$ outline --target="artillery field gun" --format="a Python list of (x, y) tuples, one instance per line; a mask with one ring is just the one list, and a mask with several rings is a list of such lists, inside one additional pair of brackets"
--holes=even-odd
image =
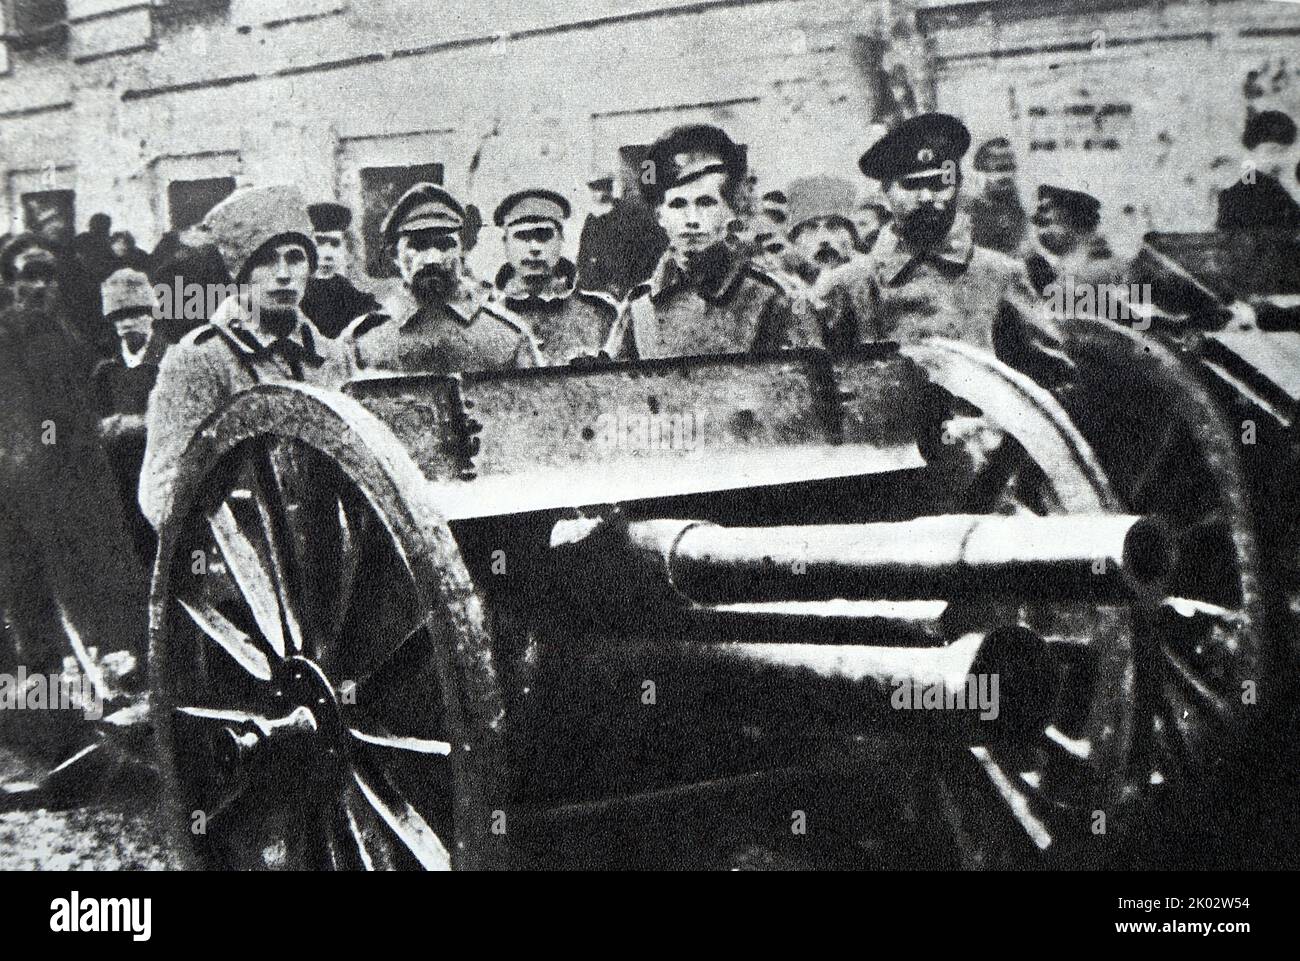
[[(843, 356), (811, 351), (478, 374), (366, 378), (338, 393), (297, 386), (260, 386), (234, 399), (191, 442), (161, 535), (149, 606), (150, 713), (170, 827), (194, 865), (349, 868), (547, 866), (579, 825), (578, 864), (639, 863), (641, 834), (680, 852), (692, 846), (674, 809), (711, 824), (741, 823), (790, 838), (792, 818), (819, 804), (817, 828), (848, 852), (872, 834), (874, 864), (1050, 867), (1128, 863), (1134, 839), (1150, 838), (1170, 797), (1198, 797), (1294, 724), (1296, 615), (1300, 612), (1300, 344), (1285, 264), (1293, 247), (1153, 236), (1144, 262), (1158, 295), (1185, 317), (1143, 333), (1096, 320), (1068, 324), (1074, 375), (1054, 393), (990, 356), (955, 343), (877, 344)], [(140, 617), (144, 590), (74, 592), (56, 575), (46, 597), (1, 598), (11, 625), (20, 606), (37, 612), (14, 637), (39, 637), (42, 618), (61, 617), (80, 658), (91, 643), (110, 651)], [(127, 581), (136, 576), (107, 491), (94, 525), (122, 536), (84, 538), (83, 562)], [(138, 748), (140, 710), (110, 715)], [(67, 533), (81, 514), (49, 512)], [(1249, 301), (1258, 324), (1224, 305)], [(20, 645), (4, 663), (32, 660)]]
[[(714, 804), (717, 818), (756, 816), (737, 799), (755, 785), (836, 770), (850, 807), (942, 832), (962, 865), (1105, 864), (1170, 792), (1211, 781), (1254, 743), (1261, 725), (1290, 713), (1294, 628), (1294, 480), (1278, 473), (1281, 449), (1294, 452), (1293, 406), (1257, 426), (1277, 447), (1256, 459), (1223, 395), (1260, 400), (1174, 344), (1097, 321), (1070, 327), (1078, 378), (1058, 397), (989, 356), (951, 342), (874, 346), (844, 357), (810, 352), (439, 377), (409, 376), (355, 381), (341, 394), (294, 386), (255, 387), (210, 421), (189, 447), (162, 538), (151, 598), (152, 713), (172, 827), (197, 865), (262, 868), (481, 867), (543, 864), (566, 823), (583, 822), (591, 845), (610, 821), (671, 835), (677, 830), (648, 812), (668, 803)], [(772, 816), (788, 837), (790, 807)]]

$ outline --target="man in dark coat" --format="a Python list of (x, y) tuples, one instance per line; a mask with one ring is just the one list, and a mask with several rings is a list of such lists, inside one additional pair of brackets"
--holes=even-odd
[(1241, 143), (1252, 155), (1250, 166), (1244, 172), (1242, 178), (1219, 194), (1216, 228), (1227, 231), (1258, 230), (1300, 230), (1300, 206), (1269, 169), (1271, 157), (1291, 147), (1296, 140), (1297, 128), (1292, 118), (1279, 111), (1269, 110), (1249, 115)]
[(632, 286), (648, 278), (669, 243), (652, 211), (640, 199), (628, 197), (613, 199), (613, 176), (603, 176), (588, 185), (600, 189), (611, 202), (608, 211), (589, 215), (580, 234), (578, 254), (578, 286), (583, 290), (603, 291), (620, 300)]
[(342, 204), (329, 202), (309, 205), (307, 209), (313, 228), (313, 237), (318, 253), (317, 268), (309, 283), (300, 307), (324, 337), (335, 338), (356, 318), (379, 308), (379, 302), (370, 294), (359, 290), (346, 276), (348, 256), (348, 233), (352, 220), (351, 210)]
[(99, 361), (92, 373), (91, 381), (97, 412), (100, 416), (99, 431), (114, 471), (123, 502), (127, 507), (137, 549), (145, 562), (151, 565), (156, 542), (152, 528), (138, 508), (136, 495), (144, 458), (146, 437), (145, 420), (148, 398), (158, 377), (159, 363), (168, 344), (153, 331), (158, 304), (147, 275), (124, 267), (108, 277), (102, 286), (105, 320), (114, 327), (120, 348), (117, 356)]
[(0, 266), (14, 302), (0, 314), (0, 486), (0, 603), (7, 625), (5, 644), (13, 646), (32, 672), (58, 669), (69, 652), (69, 627), (85, 646), (105, 651), (126, 649), (143, 659), (146, 622), (147, 582), (128, 537), (124, 512), (112, 484), (110, 468), (97, 435), (97, 419), (88, 389), (91, 353), (70, 323), (60, 288), (57, 260), (50, 247), (31, 235), (14, 237), (0, 254)]

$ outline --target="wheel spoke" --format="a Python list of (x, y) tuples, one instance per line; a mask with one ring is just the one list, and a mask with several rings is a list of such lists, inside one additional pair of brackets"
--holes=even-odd
[(1133, 481), (1130, 500), (1134, 506), (1140, 507), (1149, 503), (1149, 499), (1154, 493), (1158, 484), (1167, 478), (1167, 462), (1178, 445), (1180, 437), (1180, 426), (1176, 424), (1166, 428), (1150, 460)]
[(256, 460), (252, 470), (251, 488), (263, 532), (278, 604), (288, 631), (288, 640), (294, 653), (302, 653), (304, 640), (301, 618), (303, 592), (298, 553), (293, 544), (293, 536), (287, 512), (282, 476), (277, 470), (271, 447), (273, 440)]
[(228, 501), (224, 501), (208, 518), (209, 526), (228, 567), (238, 586), (261, 632), (279, 658), (285, 657), (285, 645), (277, 592), (256, 548), (240, 528)]
[(1046, 851), (1053, 843), (1053, 835), (1049, 826), (1036, 815), (1032, 798), (1022, 791), (986, 748), (972, 747), (971, 752), (1000, 796), (1007, 810), (1028, 839), (1041, 851)]
[(1173, 678), (1178, 681), (1186, 692), (1195, 698), (1191, 707), (1195, 712), (1195, 705), (1203, 705), (1218, 721), (1225, 722), (1231, 718), (1232, 710), (1227, 701), (1219, 694), (1210, 688), (1197, 671), (1183, 658), (1163, 644), (1162, 648)]
[(413, 856), (426, 870), (451, 870), (450, 855), (436, 833), (402, 794), (390, 785), (378, 779), (372, 781), (354, 770), (354, 779), (366, 801)]
[[(332, 674), (341, 678), (349, 679), (360, 685), (364, 684), (427, 628), (434, 616), (430, 614), (416, 621), (412, 603), (401, 603), (395, 592), (375, 599), (376, 609), (364, 627), (364, 633), (350, 639), (351, 643), (337, 651), (331, 663)], [(395, 630), (386, 630), (381, 626), (386, 623), (398, 625)]]
[(392, 833), (387, 829), (378, 813), (367, 801), (354, 781), (345, 784), (341, 805), (344, 814), (346, 833), (341, 840), (354, 850), (364, 869), (368, 871), (390, 871), (399, 869)]
[(325, 839), (326, 853), (331, 869), (336, 871), (353, 870), (375, 871), (374, 864), (360, 838), (360, 830), (343, 800), (339, 799), (325, 805), (321, 818), (321, 829)]
[(337, 643), (342, 635), (351, 607), (352, 598), (359, 567), (361, 545), (359, 536), (361, 532), (351, 520), (341, 498), (336, 500), (339, 537), (339, 574), (330, 636), (332, 644)]
[(224, 650), (237, 663), (256, 679), (268, 682), (272, 676), (271, 666), (265, 654), (260, 651), (249, 636), (234, 625), (211, 604), (205, 601), (192, 604), (178, 597), (178, 602), (202, 632)]
[(349, 728), (349, 734), (358, 741), (370, 745), (420, 754), (449, 756), (451, 751), (451, 744), (445, 741), (413, 737), (400, 736), (392, 734), (376, 721), (367, 718), (363, 729), (359, 727)]
[(261, 715), (253, 712), (232, 708), (218, 708), (190, 705), (175, 708), (176, 712), (193, 718), (254, 726), (259, 722), (265, 723), (265, 718)]

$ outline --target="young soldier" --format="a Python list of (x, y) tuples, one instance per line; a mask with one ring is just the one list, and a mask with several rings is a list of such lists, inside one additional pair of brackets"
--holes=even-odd
[(610, 339), (607, 351), (614, 356), (648, 358), (765, 351), (820, 343), (807, 312), (797, 309), (779, 283), (726, 246), (727, 225), (737, 216), (747, 165), (743, 153), (721, 129), (706, 125), (693, 125), (672, 129), (650, 147), (640, 188), (669, 239), (669, 247), (647, 282), (632, 289), (625, 310)]
[(348, 259), (348, 233), (352, 220), (352, 211), (341, 203), (314, 203), (307, 208), (313, 229), (313, 238), (317, 251), (317, 267), (309, 283), (300, 308), (325, 338), (336, 338), (355, 318), (378, 309), (379, 305), (373, 296), (358, 289), (346, 275)]
[(206, 323), (189, 334), (164, 356), (148, 407), (146, 448), (139, 495), (141, 509), (156, 529), (164, 517), (181, 455), (199, 425), (240, 391), (259, 383), (301, 381), (332, 387), (341, 385), (351, 373), (347, 355), (341, 347), (321, 336), (299, 308), (308, 280), (316, 266), (316, 249), (311, 237), (312, 228), (299, 190), (289, 185), (238, 190), (207, 213), (204, 223), (238, 288)]
[(605, 342), (617, 314), (617, 302), (607, 294), (576, 290), (576, 265), (562, 257), (563, 226), (572, 211), (567, 200), (559, 194), (545, 189), (528, 189), (509, 195), (498, 205), (494, 214), (494, 223), (503, 230), (506, 261), (495, 277), (495, 292), (500, 303), (529, 326), (547, 363), (563, 364), (579, 357), (594, 356)]

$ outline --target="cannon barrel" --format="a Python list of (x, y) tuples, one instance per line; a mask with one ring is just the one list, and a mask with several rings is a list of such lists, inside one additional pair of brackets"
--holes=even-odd
[(766, 600), (885, 599), (949, 598), (979, 594), (1031, 599), (1082, 598), (1125, 601), (1137, 592), (1152, 591), (1173, 565), (1173, 544), (1158, 521), (1134, 515), (1100, 514), (1051, 516), (941, 515), (897, 522), (755, 528), (726, 527), (702, 521), (660, 519), (630, 522), (623, 533), (622, 546), (636, 559), (636, 569), (698, 605)]

